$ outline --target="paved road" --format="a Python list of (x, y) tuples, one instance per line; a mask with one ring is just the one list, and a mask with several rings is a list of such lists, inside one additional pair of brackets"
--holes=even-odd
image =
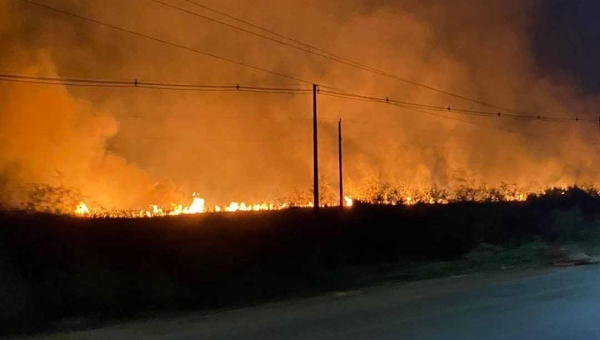
[(169, 320), (157, 320), (119, 325), (102, 329), (49, 336), (44, 339), (262, 339), (449, 339), (600, 339), (600, 265), (549, 270), (542, 272), (507, 272), (406, 284), (390, 285), (308, 299), (289, 301), (236, 310), (203, 315), (198, 314)]

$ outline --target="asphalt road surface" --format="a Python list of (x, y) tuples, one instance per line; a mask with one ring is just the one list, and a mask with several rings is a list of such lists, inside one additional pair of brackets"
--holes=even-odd
[(391, 284), (349, 292), (340, 292), (314, 298), (287, 301), (228, 311), (123, 324), (100, 329), (51, 335), (43, 339), (313, 339), (497, 339), (600, 339), (600, 265), (565, 268), (531, 272), (503, 272), (404, 284)]

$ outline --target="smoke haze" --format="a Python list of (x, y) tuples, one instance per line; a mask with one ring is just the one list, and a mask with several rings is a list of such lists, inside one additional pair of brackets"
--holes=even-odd
[[(133, 88), (84, 88), (0, 82), (0, 171), (5, 201), (12, 205), (22, 204), (23, 187), (34, 183), (73, 188), (103, 207), (139, 208), (151, 203), (186, 202), (193, 191), (215, 205), (233, 201), (261, 201), (308, 191), (312, 182), (312, 104), (310, 95), (168, 91)], [(538, 1), (506, 0), (449, 2), (444, 0), (366, 1), (285, 1), (201, 0), (202, 3), (337, 54), (420, 83), (535, 115), (593, 118), (597, 98), (581, 95), (576, 80), (540, 69), (531, 46), (534, 25), (542, 4)], [(446, 119), (387, 105), (319, 96), (320, 162), (324, 194), (333, 197), (337, 182), (337, 120), (343, 119), (346, 189), (356, 195), (373, 181), (408, 188), (455, 188), (462, 185), (498, 185), (504, 182), (531, 190), (557, 185), (598, 182), (597, 125), (471, 117), (445, 112)], [(0, 73), (207, 84), (237, 84), (310, 88), (303, 84), (147, 40), (59, 14), (16, 0), (0, 0)], [(173, 42), (321, 84), (354, 92), (434, 105), (491, 110), (475, 104), (359, 70), (239, 32), (144, 0), (47, 0), (45, 4)], [(164, 1), (223, 21), (232, 21), (179, 0)]]

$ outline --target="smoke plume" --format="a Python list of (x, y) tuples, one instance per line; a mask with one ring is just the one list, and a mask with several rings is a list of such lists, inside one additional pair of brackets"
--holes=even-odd
[[(153, 203), (185, 202), (193, 191), (216, 205), (234, 200), (261, 201), (308, 191), (312, 182), (312, 96), (230, 92), (224, 93), (173, 91), (133, 88), (85, 88), (0, 82), (0, 173), (4, 204), (17, 205), (23, 203), (23, 188), (35, 184), (71, 188), (102, 207), (137, 208)], [(506, 0), (449, 2), (444, 0), (366, 1), (281, 1), (207, 0), (202, 3), (318, 47), (413, 81), (533, 115), (591, 117), (598, 99), (581, 95), (574, 80), (539, 68), (531, 43), (533, 26), (541, 5), (539, 1)], [(333, 196), (337, 181), (337, 120), (343, 119), (346, 189), (356, 195), (372, 181), (408, 188), (454, 188), (465, 185), (499, 185), (506, 182), (532, 191), (551, 186), (598, 182), (597, 125), (463, 116), (452, 112), (441, 112), (447, 119), (394, 106), (319, 96), (320, 162), (323, 191)], [(207, 84), (235, 84), (310, 88), (310, 84), (303, 84), (96, 25), (15, 0), (0, 0), (0, 69), (1, 73)], [(286, 47), (182, 13), (147, 0), (103, 1), (49, 0), (45, 4), (217, 55), (344, 90), (407, 101), (475, 110), (494, 110)], [(242, 25), (180, 0), (163, 1), (234, 24)]]

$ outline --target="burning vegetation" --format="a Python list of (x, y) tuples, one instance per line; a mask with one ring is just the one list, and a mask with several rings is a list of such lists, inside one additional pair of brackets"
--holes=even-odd
[[(0, 80), (0, 206), (4, 208), (99, 217), (145, 217), (217, 212), (269, 210), (311, 206), (311, 193), (304, 190), (312, 180), (310, 95), (278, 93), (274, 96), (241, 91), (215, 92), (170, 91), (166, 89), (110, 88), (22, 83)], [(441, 204), (462, 201), (522, 201), (549, 188), (599, 182), (600, 159), (596, 145), (597, 127), (591, 124), (512, 120), (476, 116), (482, 106), (421, 88), (281, 46), (151, 4), (110, 0), (99, 2), (53, 1), (51, 6), (186, 46), (297, 78), (365, 94), (440, 107), (462, 107), (474, 115), (458, 116), (453, 112), (442, 112), (446, 118), (406, 111), (390, 105), (319, 96), (319, 117), (321, 202), (328, 206), (339, 205), (336, 191), (337, 179), (337, 121), (344, 119), (344, 184), (347, 192), (346, 207), (357, 201), (394, 205)], [(594, 118), (598, 100), (559, 76), (542, 77), (530, 39), (532, 21), (539, 12), (539, 1), (467, 1), (460, 7), (438, 0), (407, 0), (402, 2), (336, 1), (311, 8), (293, 2), (265, 1), (260, 12), (252, 2), (229, 0), (214, 6), (297, 39), (414, 81), (536, 116)], [(264, 73), (116, 31), (11, 0), (0, 0), (0, 49), (11, 52), (0, 55), (0, 65), (9, 73), (51, 77), (71, 75), (89, 79), (139, 79), (181, 83), (267, 85), (277, 88), (304, 88), (308, 85)], [(340, 21), (330, 22), (322, 14), (332, 10), (342, 15)], [(320, 23), (306, 28), (307, 21)]]
[[(282, 199), (275, 201), (250, 204), (243, 202), (232, 202), (227, 205), (208, 205), (204, 199), (194, 192), (190, 205), (177, 204), (173, 203), (168, 206), (161, 206), (154, 204), (150, 204), (147, 209), (108, 209), (94, 203), (90, 204), (81, 199), (70, 211), (68, 206), (63, 204), (62, 209), (58, 208), (65, 201), (71, 201), (74, 199), (59, 199), (61, 193), (66, 194), (69, 190), (63, 190), (46, 198), (54, 198), (56, 203), (40, 200), (40, 196), (36, 196), (37, 203), (31, 202), (24, 207), (31, 211), (46, 212), (92, 218), (146, 218), (222, 212), (226, 213), (258, 211), (274, 211), (292, 208), (311, 208), (315, 206), (310, 202), (301, 202), (288, 199)], [(484, 186), (476, 188), (464, 188), (454, 191), (438, 190), (434, 189), (424, 190), (401, 191), (388, 185), (377, 187), (372, 187), (354, 198), (344, 196), (344, 207), (351, 207), (357, 202), (370, 204), (391, 205), (444, 204), (466, 202), (523, 202), (532, 197), (538, 197), (550, 194), (556, 196), (566, 192), (572, 188), (553, 188), (535, 192), (528, 192), (505, 185), (495, 188), (488, 188)], [(598, 191), (594, 186), (574, 187), (581, 190), (592, 196), (598, 196)], [(326, 200), (321, 207), (336, 206), (340, 205)], [(52, 191), (46, 187), (45, 192)]]
[[(194, 192), (191, 204), (187, 206), (179, 204), (173, 204), (168, 208), (152, 204), (149, 210), (122, 210), (90, 209), (84, 201), (80, 202), (72, 213), (73, 214), (80, 217), (97, 217), (120, 218), (144, 218), (168, 216), (188, 215), (205, 213), (263, 211), (271, 211), (287, 209), (291, 207), (308, 208), (315, 207), (312, 203), (301, 204), (295, 203), (267, 203), (247, 204), (244, 202), (232, 202), (226, 206), (222, 206), (216, 205), (212, 207), (207, 207), (204, 199), (197, 196)], [(344, 200), (344, 205), (348, 207), (352, 206), (353, 201), (350, 197), (346, 196)]]
[[(250, 203), (235, 201), (225, 204), (213, 204), (214, 200), (206, 199), (197, 193), (193, 193), (186, 204), (185, 199), (168, 204), (149, 203), (140, 208), (133, 208), (106, 206), (91, 197), (87, 197), (79, 189), (38, 184), (24, 187), (22, 195), (23, 203), (16, 207), (3, 207), (8, 209), (92, 218), (145, 218), (212, 213), (227, 213), (261, 211), (277, 211), (292, 208), (313, 208), (312, 191), (298, 192), (292, 196), (286, 196)], [(430, 188), (416, 189), (409, 186), (396, 187), (388, 183), (371, 182), (360, 190), (346, 194), (343, 198), (343, 206), (349, 208), (356, 204), (370, 204), (400, 206), (410, 206), (419, 204), (434, 205), (467, 202), (523, 202), (529, 199), (546, 195), (559, 196), (574, 188), (595, 197), (600, 196), (597, 187), (593, 185), (586, 185), (563, 187), (555, 187), (537, 190), (527, 190), (519, 188), (515, 185), (502, 184), (496, 188), (483, 185), (476, 187), (463, 186), (454, 190)], [(333, 195), (334, 191), (330, 188), (322, 190), (321, 207), (339, 207), (339, 200)]]

